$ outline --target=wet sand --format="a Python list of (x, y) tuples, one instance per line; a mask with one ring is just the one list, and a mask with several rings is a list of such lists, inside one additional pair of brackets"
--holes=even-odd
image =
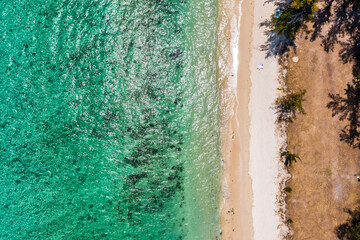
[(248, 109), (250, 89), (251, 85), (249, 64), (251, 57), (251, 45), (253, 14), (253, 1), (244, 1), (236, 0), (234, 1), (223, 1), (221, 7), (222, 10), (220, 18), (220, 31), (219, 42), (226, 42), (220, 49), (220, 57), (223, 61), (220, 70), (222, 108), (222, 157), (224, 161), (223, 182), (223, 201), (221, 217), (222, 239), (230, 240), (233, 239), (253, 239), (252, 210), (252, 184), (249, 172), (249, 168), (250, 118)]
[[(220, 2), (219, 49), (218, 53), (219, 65), (219, 78), (221, 86), (221, 125), (221, 138), (223, 163), (222, 210), (221, 219), (222, 239), (228, 240), (273, 239), (279, 239), (287, 229), (283, 224), (281, 217), (278, 215), (279, 205), (280, 184), (283, 177), (283, 167), (280, 162), (280, 149), (284, 140), (278, 134), (275, 112), (272, 107), (277, 95), (279, 66), (276, 58), (272, 57), (266, 58), (266, 51), (262, 51), (261, 46), (266, 43), (267, 37), (264, 28), (260, 28), (260, 23), (270, 18), (274, 10), (274, 5), (260, 0), (245, 1), (235, 0), (230, 2), (225, 0)], [(257, 62), (264, 62), (264, 69), (257, 70)]]

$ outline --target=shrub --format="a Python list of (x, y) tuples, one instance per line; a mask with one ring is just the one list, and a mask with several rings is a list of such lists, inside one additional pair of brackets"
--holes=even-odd
[(289, 218), (289, 220), (288, 218), (286, 222), (290, 224), (293, 224), (293, 220)]
[(287, 93), (287, 94), (276, 99), (275, 104), (275, 108), (277, 111), (278, 117), (278, 121), (289, 121), (291, 122), (293, 118), (296, 118), (296, 113), (297, 111), (301, 113), (301, 114), (305, 114), (305, 112), (302, 105), (303, 101), (305, 101), (304, 97), (306, 93), (306, 90), (301, 90), (298, 92), (293, 92)]

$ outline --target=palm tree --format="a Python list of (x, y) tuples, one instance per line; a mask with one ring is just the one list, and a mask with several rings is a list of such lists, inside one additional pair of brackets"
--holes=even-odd
[(301, 160), (301, 158), (296, 154), (291, 153), (290, 151), (287, 151), (283, 153), (282, 156), (285, 156), (285, 165), (287, 166), (291, 166), (293, 162), (297, 162), (297, 159)]

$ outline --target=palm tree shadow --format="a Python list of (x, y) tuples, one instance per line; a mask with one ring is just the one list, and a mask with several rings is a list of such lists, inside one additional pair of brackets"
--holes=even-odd
[(327, 104), (327, 108), (332, 110), (332, 117), (339, 116), (339, 121), (346, 121), (347, 125), (341, 130), (340, 136), (340, 140), (345, 142), (354, 148), (360, 148), (360, 113), (359, 109), (360, 103), (360, 82), (357, 80), (353, 80), (352, 84), (348, 83), (343, 97), (338, 94), (329, 94), (331, 101)]

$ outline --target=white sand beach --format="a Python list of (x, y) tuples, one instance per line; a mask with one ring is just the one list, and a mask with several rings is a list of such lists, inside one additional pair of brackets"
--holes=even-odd
[[(277, 135), (276, 115), (273, 109), (273, 104), (277, 96), (279, 66), (276, 58), (272, 57), (266, 58), (266, 52), (260, 48), (268, 40), (264, 28), (259, 25), (269, 18), (275, 9), (272, 4), (259, 0), (245, 1), (222, 2), (221, 7), (219, 39), (220, 48), (219, 61), (221, 65), (219, 69), (220, 81), (222, 85), (221, 95), (222, 101), (222, 153), (224, 162), (222, 216), (221, 226), (223, 234), (222, 239), (260, 239), (280, 239), (283, 232), (287, 230), (277, 212), (279, 208), (278, 197), (280, 193), (280, 183), (284, 174), (282, 165), (279, 160), (281, 147), (284, 139)], [(259, 62), (263, 65), (263, 69), (257, 69)], [(224, 38), (229, 43), (221, 45)], [(236, 28), (238, 21), (241, 16), (240, 26)], [(238, 43), (238, 49), (234, 44)]]

